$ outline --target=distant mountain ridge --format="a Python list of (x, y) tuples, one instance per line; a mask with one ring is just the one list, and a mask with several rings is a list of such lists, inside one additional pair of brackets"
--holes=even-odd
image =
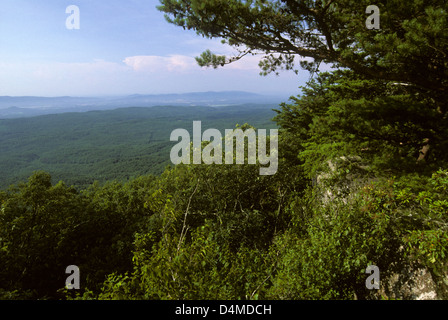
[(126, 107), (148, 107), (165, 105), (178, 106), (210, 106), (214, 107), (219, 106), (234, 105), (250, 103), (280, 103), (288, 98), (283, 96), (265, 95), (241, 91), (223, 91), (221, 92), (210, 91), (206, 92), (198, 92), (171, 94), (136, 94), (123, 96), (109, 97), (73, 97), (69, 96), (53, 97), (23, 96), (19, 97), (5, 96), (0, 96), (0, 119), (27, 117), (40, 115), (73, 112), (82, 112), (96, 110), (107, 110)]

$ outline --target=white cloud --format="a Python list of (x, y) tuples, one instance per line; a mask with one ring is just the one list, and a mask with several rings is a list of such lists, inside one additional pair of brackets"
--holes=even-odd
[(185, 55), (155, 56), (131, 56), (117, 61), (95, 60), (83, 62), (62, 62), (40, 61), (10, 62), (0, 61), (0, 95), (28, 95), (49, 96), (72, 95), (70, 96), (148, 93), (167, 93), (200, 91), (241, 90), (257, 92), (288, 92), (288, 95), (296, 91), (299, 84), (297, 78), (293, 73), (285, 74), (281, 77), (259, 77), (258, 63), (260, 56), (247, 56), (232, 64), (216, 69), (199, 67), (193, 57)]
[(261, 55), (249, 55), (245, 56), (239, 60), (232, 63), (224, 67), (233, 70), (243, 70), (259, 72), (260, 70), (259, 63), (263, 56)]
[(194, 68), (199, 68), (194, 58), (189, 56), (181, 55), (171, 55), (166, 57), (162, 56), (134, 56), (125, 58), (123, 61), (127, 66), (131, 67), (134, 71), (143, 72), (149, 72), (151, 73), (164, 71), (173, 72), (183, 72), (188, 71)]

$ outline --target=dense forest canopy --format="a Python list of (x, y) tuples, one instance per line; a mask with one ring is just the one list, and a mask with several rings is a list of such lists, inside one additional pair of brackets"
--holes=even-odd
[(62, 181), (79, 189), (86, 188), (95, 181), (102, 183), (111, 180), (125, 181), (146, 174), (160, 175), (168, 165), (172, 165), (170, 158), (170, 151), (174, 144), (170, 139), (171, 132), (180, 127), (192, 132), (192, 122), (197, 119), (202, 119), (204, 128), (215, 128), (221, 131), (249, 121), (255, 127), (270, 129), (277, 125), (271, 120), (275, 113), (273, 109), (279, 104), (246, 104), (216, 107), (196, 106), (176, 106), (132, 107), (109, 110), (56, 114), (26, 118), (0, 120), (0, 189), (6, 189), (9, 185), (27, 179), (36, 169), (51, 172), (53, 182)]
[(447, 46), (446, 31), (446, 3), (442, 1), (376, 1), (375, 5), (380, 9), (381, 28), (377, 30), (366, 29), (366, 8), (373, 3), (368, 1), (332, 0), (327, 1), (263, 0), (234, 0), (230, 1), (218, 0), (162, 0), (158, 10), (165, 12), (168, 21), (182, 27), (195, 30), (200, 35), (211, 38), (220, 38), (241, 51), (241, 55), (227, 59), (204, 55), (201, 61), (204, 65), (233, 61), (243, 55), (261, 53), (266, 56), (263, 65), (266, 71), (274, 71), (279, 67), (290, 67), (296, 56), (313, 58), (313, 66), (321, 62), (334, 63), (339, 66), (349, 68), (369, 79), (380, 79), (407, 83), (423, 90), (438, 92), (445, 98), (447, 93), (446, 68), (446, 50)]
[[(200, 65), (218, 67), (252, 54), (262, 54), (262, 74), (295, 68), (293, 62), (302, 57), (313, 59), (299, 61), (300, 66), (313, 72), (313, 76), (301, 94), (280, 106), (274, 119), (279, 128), (279, 170), (274, 176), (259, 176), (257, 165), (178, 165), (157, 176), (140, 176), (125, 183), (111, 182), (102, 185), (95, 183), (80, 192), (61, 182), (52, 185), (50, 173), (36, 172), (28, 180), (0, 193), (0, 294), (5, 298), (150, 299), (323, 299), (416, 298), (420, 296), (396, 291), (382, 282), (380, 291), (366, 289), (366, 268), (370, 265), (378, 266), (383, 282), (411, 266), (426, 270), (435, 284), (437, 298), (448, 299), (448, 167), (447, 84), (448, 4), (444, 1), (377, 1), (381, 20), (380, 29), (370, 29), (365, 26), (367, 1), (161, 0), (160, 10), (165, 13), (169, 22), (209, 38), (221, 38), (240, 52), (234, 57), (225, 57), (206, 51), (197, 59)], [(75, 264), (82, 270), (81, 290), (64, 290), (65, 266)], [(335, 68), (329, 72), (319, 72), (319, 63), (331, 63)]]
[[(446, 154), (446, 128), (443, 124), (447, 118), (448, 85), (447, 80), (448, 69), (447, 50), (447, 5), (445, 1), (378, 1), (374, 4), (380, 9), (380, 29), (367, 29), (366, 24), (366, 9), (371, 3), (367, 1), (296, 1), (292, 0), (260, 1), (221, 0), (195, 1), (162, 0), (158, 10), (164, 11), (169, 22), (187, 29), (193, 29), (200, 35), (210, 38), (221, 38), (241, 53), (229, 58), (213, 54), (207, 51), (197, 58), (200, 65), (216, 67), (237, 60), (248, 54), (260, 54), (264, 57), (260, 63), (262, 73), (267, 74), (282, 68), (293, 69), (297, 59), (302, 67), (312, 72), (318, 70), (320, 62), (330, 63), (337, 67), (350, 69), (359, 81), (374, 81), (378, 85), (382, 85), (380, 95), (386, 96), (395, 95), (393, 103), (409, 104), (394, 112), (405, 112), (403, 123), (410, 118), (417, 139), (396, 141), (405, 145), (418, 145), (422, 148), (435, 150), (433, 156), (438, 158)], [(312, 58), (311, 62), (302, 58)]]

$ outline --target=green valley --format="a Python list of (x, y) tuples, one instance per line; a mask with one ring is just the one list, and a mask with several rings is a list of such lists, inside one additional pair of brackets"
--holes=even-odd
[(268, 129), (277, 126), (271, 120), (275, 113), (271, 110), (279, 106), (273, 104), (246, 104), (223, 107), (177, 106), (134, 107), (111, 110), (56, 114), (25, 118), (0, 120), (0, 187), (5, 188), (11, 184), (25, 180), (34, 170), (43, 170), (51, 173), (55, 181), (63, 180), (68, 184), (83, 188), (96, 180), (103, 182), (116, 179), (122, 181), (145, 174), (160, 174), (170, 162), (169, 156), (171, 147), (176, 143), (170, 141), (170, 133), (177, 128), (192, 129), (192, 121), (201, 120), (204, 128), (214, 128), (221, 130), (234, 128), (236, 124), (248, 123), (253, 126)]

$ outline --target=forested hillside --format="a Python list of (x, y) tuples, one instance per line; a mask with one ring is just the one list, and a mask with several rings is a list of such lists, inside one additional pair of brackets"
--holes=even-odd
[(177, 128), (183, 128), (191, 132), (193, 120), (201, 120), (203, 129), (214, 128), (222, 131), (249, 122), (255, 127), (272, 129), (276, 126), (271, 120), (275, 113), (272, 109), (279, 106), (274, 104), (246, 104), (244, 105), (215, 107), (175, 106), (165, 106), (145, 108), (122, 108), (114, 110), (56, 114), (27, 118), (0, 120), (0, 188), (6, 188), (11, 184), (25, 180), (36, 170), (44, 170), (52, 174), (53, 182), (63, 181), (69, 185), (80, 187), (86, 187), (95, 181), (104, 182), (115, 179), (122, 181), (145, 174), (160, 174), (170, 163), (170, 150), (175, 143), (170, 141), (170, 133)]
[[(394, 296), (388, 290), (381, 297), (365, 287), (367, 265), (377, 265), (385, 276), (413, 262), (429, 270), (438, 286), (438, 298), (446, 298), (447, 220), (448, 171), (438, 171), (429, 176), (413, 174), (380, 178), (346, 190), (335, 186), (334, 181), (347, 181), (345, 169), (313, 188), (294, 158), (282, 157), (277, 175), (260, 177), (257, 165), (179, 165), (157, 177), (149, 175), (132, 179), (126, 183), (110, 182), (104, 185), (94, 184), (78, 192), (61, 181), (52, 185), (50, 173), (36, 172), (28, 180), (0, 193), (1, 212), (0, 229), (1, 248), (0, 271), (1, 294), (3, 299), (64, 299), (68, 298), (105, 299), (362, 299)], [(81, 271), (81, 290), (65, 290), (65, 267), (76, 264)], [(337, 195), (331, 202), (322, 200), (330, 189)], [(286, 140), (279, 147), (286, 151)]]

